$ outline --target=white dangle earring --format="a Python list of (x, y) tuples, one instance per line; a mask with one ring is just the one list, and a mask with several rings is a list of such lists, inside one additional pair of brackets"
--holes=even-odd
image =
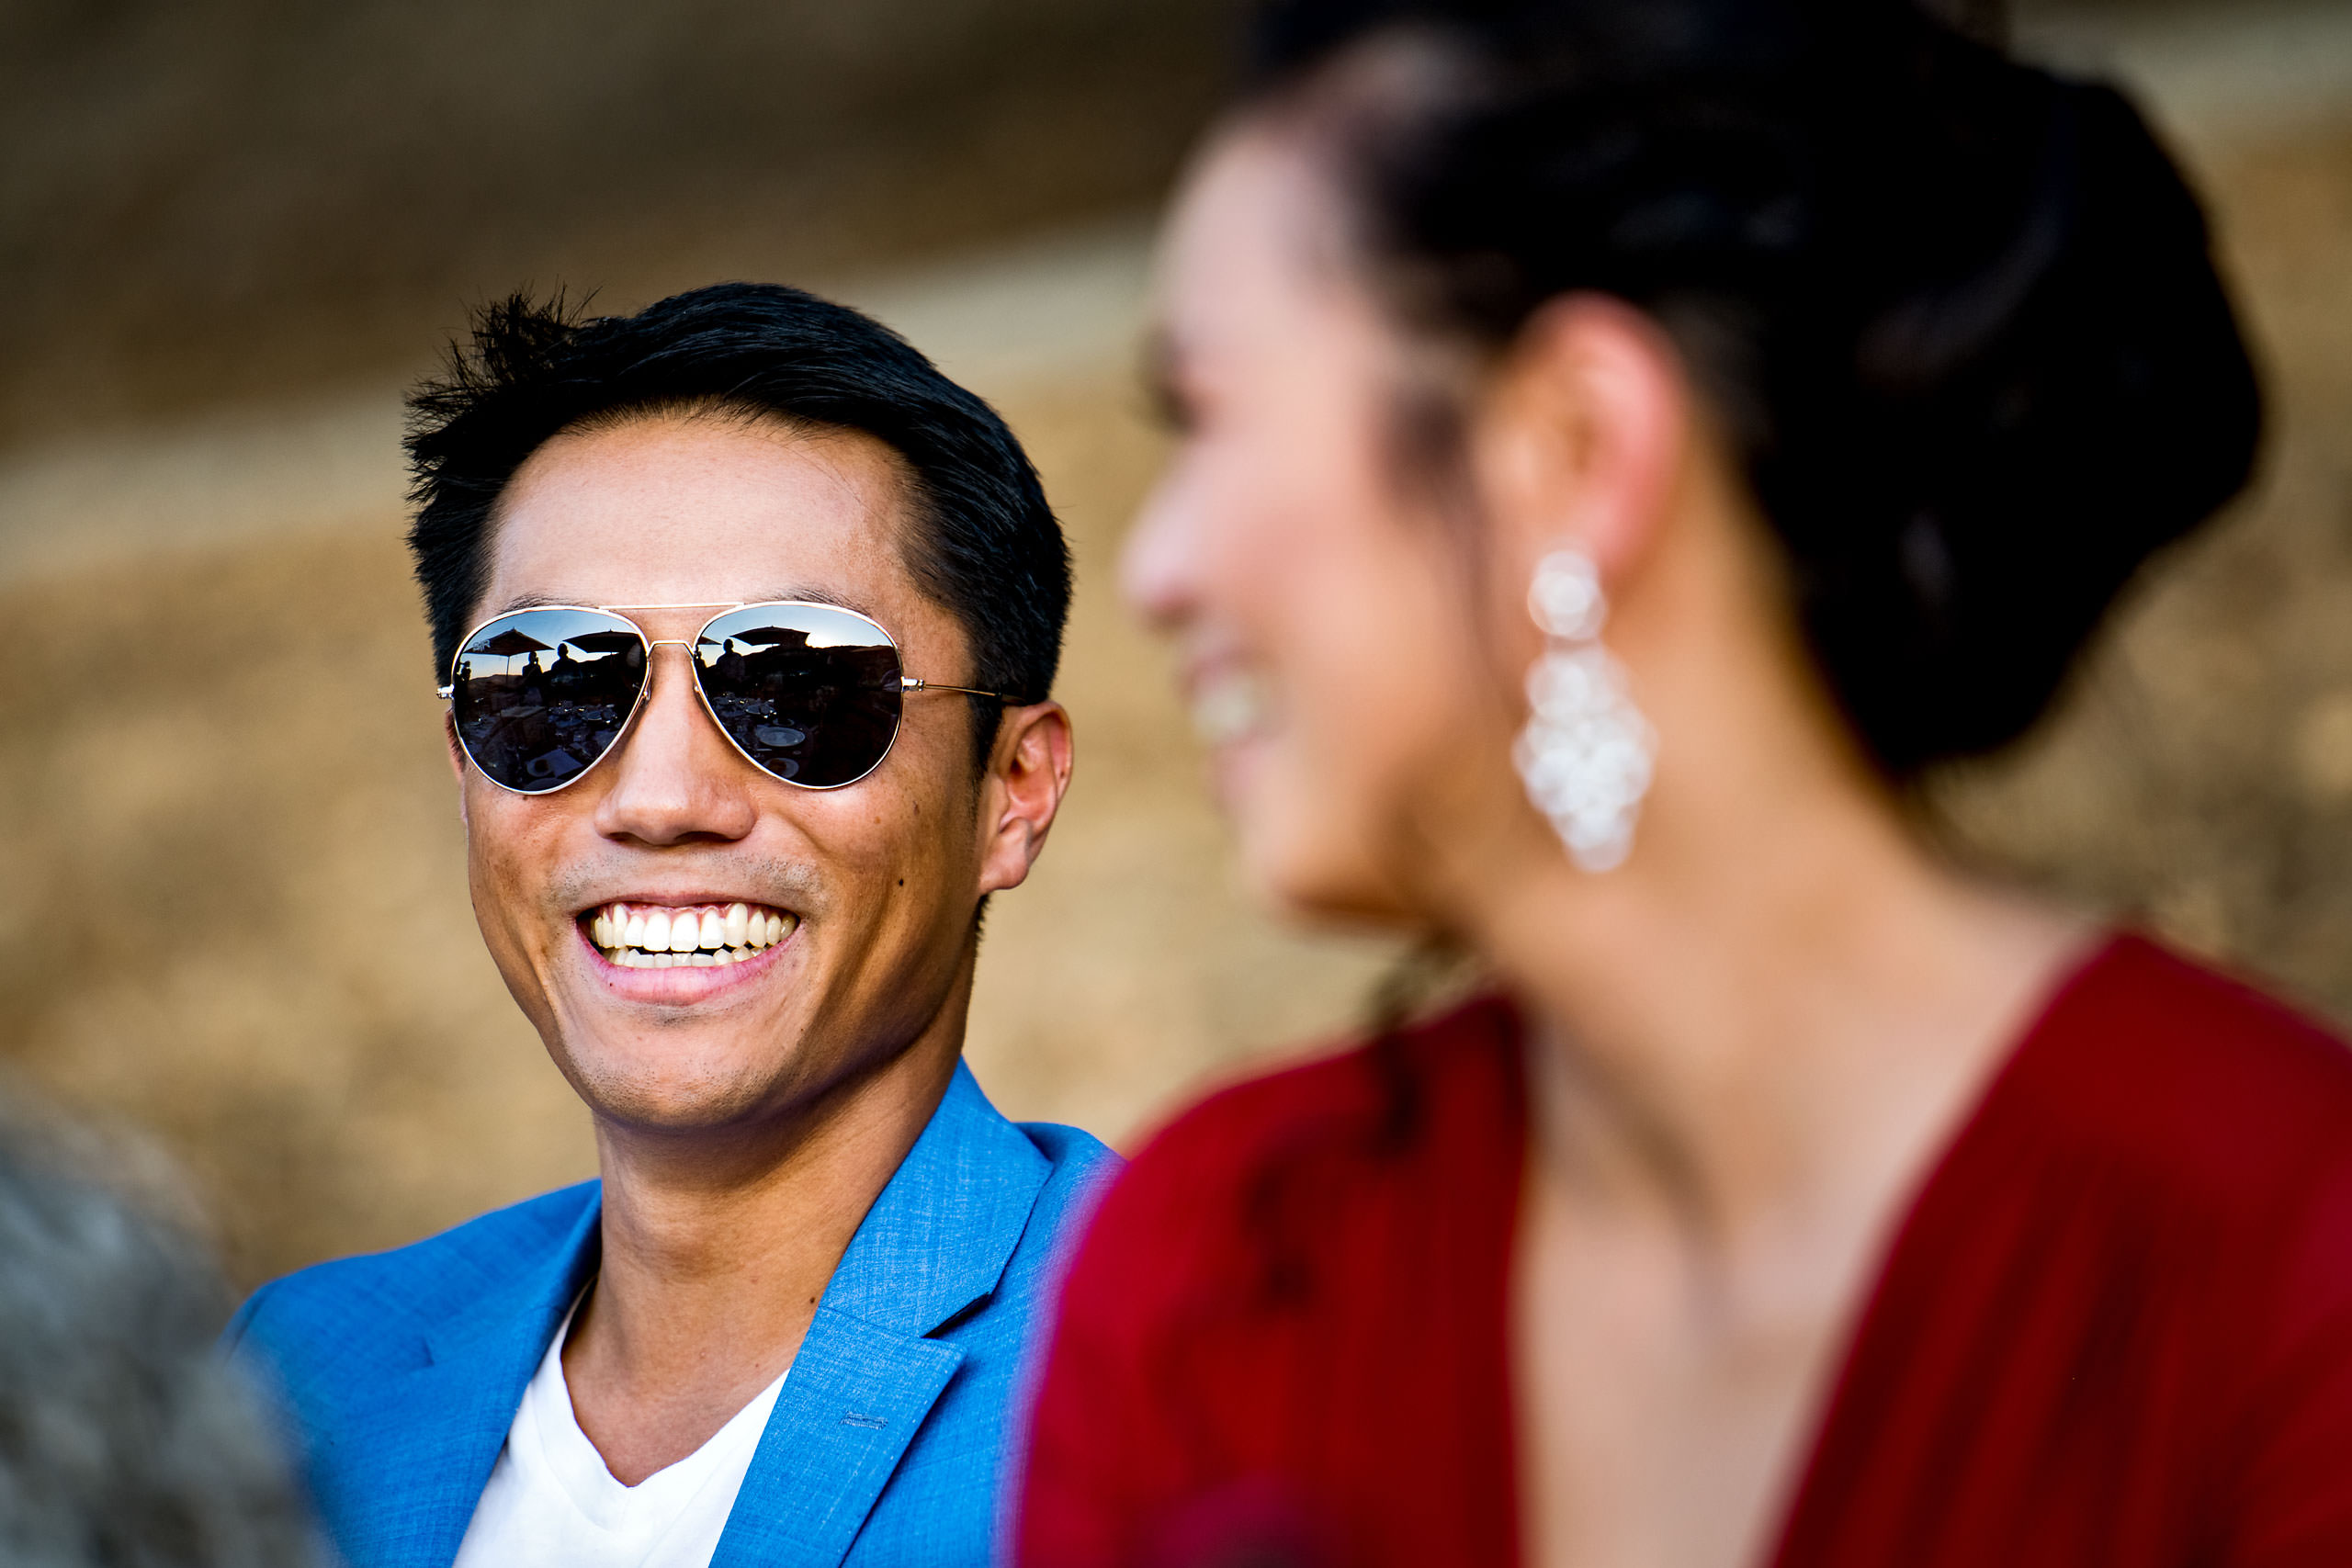
[(1526, 676), (1532, 716), (1514, 744), (1513, 760), (1531, 800), (1545, 815), (1577, 864), (1589, 873), (1607, 872), (1623, 862), (1630, 851), (1640, 807), (1651, 783), (1656, 733), (1629, 695), (1623, 666), (1598, 639), (1608, 611), (1594, 561), (1580, 550), (1564, 547), (1546, 555), (1538, 564), (1529, 592), (1530, 613), (1549, 644)]

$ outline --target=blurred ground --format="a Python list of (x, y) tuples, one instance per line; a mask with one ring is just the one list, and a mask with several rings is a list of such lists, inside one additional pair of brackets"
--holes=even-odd
[(656, 298), (677, 278), (808, 276), (1005, 236), (1154, 197), (1221, 82), (1231, 0), (0, 0), (0, 441), (1, 446), (98, 421), (163, 414), (342, 385), (352, 374), (417, 363), (466, 300), (530, 282), (586, 284), (626, 298)]
[[(70, 1103), (154, 1131), (198, 1179), (241, 1278), (407, 1238), (593, 1168), (582, 1114), (504, 996), (473, 931), (423, 636), (400, 547), (397, 388), (474, 280), (601, 283), (615, 308), (724, 274), (813, 279), (878, 311), (1000, 404), (1031, 446), (1078, 549), (1080, 588), (1062, 689), (1080, 734), (1079, 784), (1037, 876), (993, 910), (971, 1037), (975, 1069), (1007, 1110), (1128, 1137), (1186, 1083), (1272, 1046), (1347, 1026), (1389, 952), (1383, 942), (1284, 931), (1241, 898), (1159, 656), (1113, 603), (1110, 563), (1157, 452), (1128, 381), (1146, 264), (1143, 209), (1208, 92), (1216, 29), (1170, 2), (1140, 7), (1137, 39), (1104, 42), (1077, 2), (941, 8), (937, 31), (967, 51), (1017, 16), (1051, 33), (1090, 109), (1035, 101), (1005, 115), (1047, 142), (1136, 117), (1029, 187), (958, 143), (1054, 75), (1000, 62), (977, 97), (936, 105), (854, 157), (741, 159), (677, 197), (677, 220), (599, 228), (597, 190), (625, 194), (613, 212), (658, 213), (659, 166), (617, 157), (597, 116), (691, 100), (675, 73), (729, 48), (771, 62), (816, 37), (842, 98), (759, 108), (821, 152), (852, 99), (876, 116), (956, 84), (953, 49), (893, 64), (842, 16), (786, 3), (743, 41), (707, 6), (687, 45), (588, 7), (492, 124), (458, 94), (445, 127), (360, 133), (313, 104), (322, 146), (298, 146), (285, 103), (300, 52), (393, 46), (390, 6), (356, 6), (344, 20), (223, 0), (240, 28), (280, 30), (276, 54), (127, 6), (84, 73), (42, 85), (51, 108), (128, 48), (205, 47), (203, 83), (245, 82), (256, 102), (244, 121), (170, 156), (106, 163), (100, 134), (171, 139), (162, 88), (16, 171), (6, 211), (23, 220), (26, 183), (135, 164), (96, 204), (189, 267), (135, 287), (135, 257), (83, 279), (13, 220), (1, 251), (0, 604), (19, 651), (0, 712), (0, 1056)], [(2352, 1019), (2352, 11), (2251, 0), (2229, 9), (2123, 5), (2026, 16), (2036, 46), (2146, 82), (2207, 190), (2274, 389), (2274, 441), (2256, 495), (2150, 574), (2058, 723), (2013, 761), (1940, 785), (1939, 806), (1973, 852), (2162, 928)], [(562, 164), (568, 197), (503, 215), (495, 200), (534, 160)], [(99, 9), (16, 6), (0, 28), (95, 27)], [(744, 133), (702, 109), (675, 145), (717, 147)], [(393, 173), (439, 146), (443, 172), (407, 190)], [(298, 167), (279, 191), (252, 160), (257, 145)], [(748, 94), (746, 66), (727, 62), (701, 89)], [(620, 68), (632, 51), (667, 62), (648, 88)], [(66, 228), (94, 254), (110, 230), (85, 212)], [(263, 333), (280, 297), (301, 332)], [(956, 186), (961, 209), (913, 199)], [(237, 333), (268, 337), (243, 364)]]

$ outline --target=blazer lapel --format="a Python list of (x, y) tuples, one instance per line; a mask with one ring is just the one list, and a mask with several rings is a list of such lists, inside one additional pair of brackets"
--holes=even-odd
[(349, 1446), (356, 1482), (340, 1512), (346, 1551), (356, 1563), (444, 1568), (453, 1562), (524, 1393), (564, 1314), (596, 1267), (601, 1202), (591, 1201), (558, 1249), (504, 1291), (493, 1292), (426, 1336), (428, 1364), (400, 1375), (361, 1399), (338, 1446)]
[(940, 1341), (893, 1334), (822, 1306), (788, 1373), (710, 1568), (830, 1568), (842, 1561), (922, 1420), (962, 1359), (962, 1350)]
[(787, 1376), (710, 1568), (835, 1568), (849, 1551), (910, 1441), (962, 1361), (962, 1349), (933, 1335), (994, 1292), (1050, 1169), (1043, 1156), (991, 1106), (961, 1064), (937, 1111), (860, 1226), (831, 1280)]

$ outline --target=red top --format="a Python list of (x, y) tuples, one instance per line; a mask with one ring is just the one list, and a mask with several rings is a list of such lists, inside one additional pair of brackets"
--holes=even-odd
[[(2352, 1057), (2335, 1039), (2272, 1001), (2128, 936), (2079, 969), (2011, 1055), (1928, 1179), (1891, 1245), (1840, 1373), (1772, 1562), (1779, 1568), (2234, 1568), (2352, 1566)], [(1390, 1042), (1240, 1085), (1195, 1108), (1156, 1139), (1114, 1188), (1074, 1264), (1036, 1411), (1019, 1541), (1023, 1568), (1221, 1568), (1225, 1564), (1510, 1565), (1518, 1551), (1506, 1287), (1524, 1150), (1516, 1019), (1503, 1003), (1485, 999)]]

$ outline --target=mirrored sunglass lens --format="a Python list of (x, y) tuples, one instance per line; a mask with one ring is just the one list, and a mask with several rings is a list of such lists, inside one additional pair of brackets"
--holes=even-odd
[(719, 725), (757, 765), (786, 781), (821, 788), (849, 784), (869, 773), (888, 752), (899, 721), (901, 667), (897, 649), (878, 626), (862, 616), (821, 605), (753, 605), (719, 617), (707, 626), (694, 651), (704, 693)]
[(571, 783), (612, 748), (634, 707), (645, 673), (645, 647), (630, 622), (594, 611), (548, 608), (517, 612), (485, 625), (467, 641), (455, 664), (452, 698), (457, 730), (469, 757), (485, 774), (511, 790), (541, 794)]

